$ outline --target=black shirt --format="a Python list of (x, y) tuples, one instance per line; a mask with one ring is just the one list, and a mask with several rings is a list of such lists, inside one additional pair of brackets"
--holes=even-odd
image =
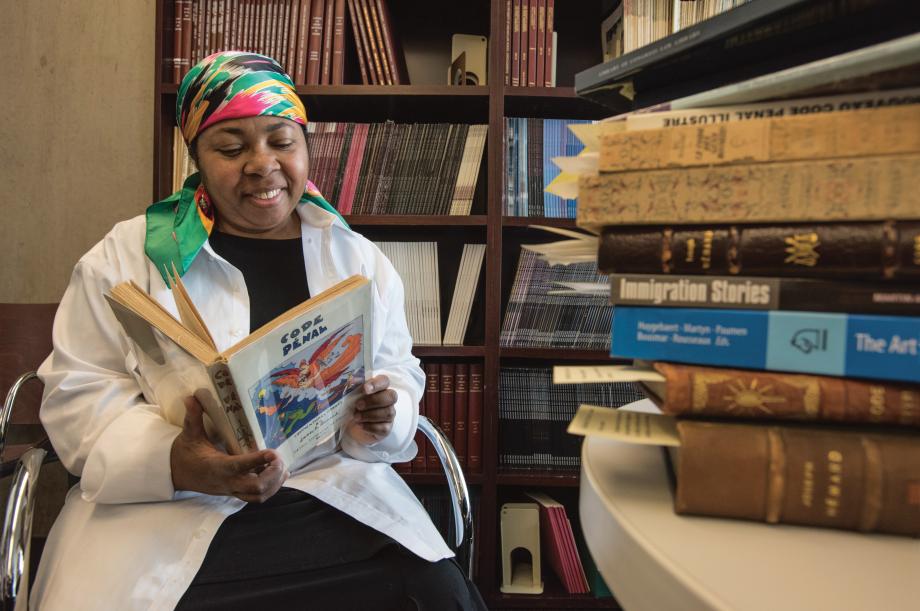
[(301, 303), (310, 297), (302, 246), (301, 237), (280, 240), (242, 237), (214, 231), (208, 239), (214, 251), (242, 272), (250, 299), (250, 333), (289, 309)]

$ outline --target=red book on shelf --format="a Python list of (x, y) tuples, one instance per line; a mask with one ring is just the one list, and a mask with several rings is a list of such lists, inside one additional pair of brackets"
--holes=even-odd
[(526, 84), (530, 87), (536, 86), (536, 79), (537, 57), (536, 53), (537, 37), (537, 18), (538, 14), (537, 7), (537, 0), (529, 0), (528, 15), (528, 27), (527, 38), (528, 42), (527, 49), (527, 71)]
[(506, 4), (505, 9), (505, 50), (504, 79), (504, 84), (507, 86), (511, 84), (510, 80), (512, 49), (512, 24), (513, 0), (505, 0)]
[(306, 70), (308, 55), (309, 35), (311, 24), (311, 12), (312, 0), (298, 0), (299, 4), (298, 11), (298, 16), (297, 37), (295, 45), (295, 73), (293, 76), (296, 85), (303, 85), (306, 81)]
[(536, 55), (535, 86), (543, 87), (543, 77), (545, 70), (545, 34), (546, 14), (547, 0), (537, 0), (537, 26)]
[(174, 0), (173, 39), (173, 54), (170, 62), (165, 67), (171, 66), (172, 71), (171, 76), (172, 82), (178, 84), (181, 82), (182, 72), (182, 61), (181, 54), (183, 30), (183, 24), (182, 15), (185, 3), (185, 0)]
[(344, 62), (345, 10), (345, 0), (335, 0), (334, 10), (333, 31), (333, 48), (332, 71), (331, 82), (336, 85), (340, 85), (344, 83)]
[(348, 16), (352, 26), (353, 36), (355, 43), (356, 51), (358, 58), (362, 84), (371, 84), (366, 63), (364, 46), (359, 28), (357, 12), (355, 5), (355, 0), (348, 0)]
[(372, 32), (372, 28), (367, 7), (367, 0), (355, 0), (356, 6), (359, 16), (358, 22), (364, 44), (364, 48), (369, 70), (372, 76), (372, 84), (386, 84), (385, 77), (382, 72), (378, 54)]
[(343, 178), (342, 190), (337, 203), (339, 211), (343, 214), (351, 214), (353, 207), (359, 176), (360, 168), (363, 161), (368, 132), (369, 124), (356, 124), (354, 131)]
[(454, 379), (454, 434), (452, 440), (455, 452), (461, 465), (465, 470), (468, 466), (468, 391), (469, 363), (459, 363), (455, 366)]
[[(411, 472), (416, 473), (423, 473), (427, 471), (426, 464), (426, 438), (421, 432), (417, 430), (415, 436), (415, 440), (418, 450), (416, 456), (411, 462)], [(425, 392), (423, 392), (419, 405), (419, 415), (425, 415)]]
[(311, 21), (309, 38), (306, 80), (306, 85), (316, 85), (320, 84), (320, 74), (323, 30), (324, 26), (324, 18), (325, 0), (313, 0), (311, 11)]
[(192, 66), (192, 24), (193, 18), (192, 14), (193, 10), (192, 0), (185, 0), (182, 12), (182, 28), (181, 51), (181, 70), (180, 83), (181, 81), (181, 76), (184, 76)]
[(520, 0), (521, 4), (520, 23), (520, 67), (519, 82), (520, 86), (527, 86), (527, 80), (528, 42), (529, 22), (529, 0)]
[(331, 84), (333, 41), (335, 0), (325, 0), (325, 15), (322, 38), (322, 55), (320, 73), (320, 84), (326, 85)]
[(512, 0), (512, 57), (511, 76), (510, 80), (512, 86), (520, 86), (520, 37), (521, 29), (520, 25), (521, 13), (521, 4), (522, 0)]
[(395, 34), (394, 24), (386, 0), (375, 0), (377, 11), (384, 40), (384, 44), (393, 82), (393, 84), (409, 84), (408, 73), (402, 48)]
[(590, 591), (581, 561), (576, 548), (573, 531), (564, 506), (545, 494), (541, 493), (528, 493), (539, 505), (540, 513), (541, 547), (548, 552), (549, 563), (569, 594), (585, 594)]
[(300, 23), (299, 14), (300, 4), (300, 0), (290, 0), (287, 37), (285, 54), (286, 60), (284, 64), (285, 70), (292, 79), (294, 79), (295, 85), (298, 84), (295, 77), (296, 73), (296, 57), (298, 37), (298, 30)]
[(546, 15), (544, 47), (544, 55), (545, 59), (544, 63), (543, 84), (544, 87), (552, 87), (552, 74), (553, 62), (557, 60), (553, 54), (554, 9), (554, 4), (555, 0), (546, 0)]
[(382, 83), (388, 85), (394, 84), (393, 77), (389, 64), (380, 27), (379, 18), (374, 0), (361, 0), (363, 4), (366, 15), (368, 27), (368, 35), (371, 40), (371, 45), (375, 52), (375, 65), (379, 63), (378, 70), (382, 78)]
[(440, 400), (439, 425), (442, 431), (448, 440), (453, 440), (454, 426), (454, 381), (455, 365), (452, 363), (442, 363), (440, 369)]
[(468, 445), (467, 452), (469, 469), (470, 473), (482, 473), (482, 409), (483, 367), (481, 362), (470, 363), (469, 374), (468, 397)]
[[(426, 373), (425, 414), (434, 424), (440, 425), (440, 365), (436, 363), (424, 363), (424, 369)], [(436, 474), (439, 470), (439, 460), (437, 455), (430, 443), (426, 440), (425, 446), (427, 471)]]

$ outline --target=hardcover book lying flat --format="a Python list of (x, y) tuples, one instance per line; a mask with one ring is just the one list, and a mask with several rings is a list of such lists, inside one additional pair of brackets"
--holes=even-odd
[(275, 318), (226, 350), (219, 351), (179, 278), (170, 282), (181, 322), (133, 282), (117, 284), (105, 296), (118, 321), (135, 345), (142, 389), (162, 407), (167, 420), (180, 425), (185, 414), (183, 399), (193, 394), (203, 405), (208, 433), (223, 442), (228, 452), (236, 454), (265, 449), (276, 449), (291, 470), (315, 447), (333, 437), (349, 413), (372, 366), (368, 341), (372, 328), (372, 301), (370, 280), (356, 274)]

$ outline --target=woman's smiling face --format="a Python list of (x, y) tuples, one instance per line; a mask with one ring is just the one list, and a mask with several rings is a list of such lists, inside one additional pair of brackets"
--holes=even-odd
[(225, 233), (241, 236), (277, 239), (292, 238), (300, 235), (300, 221), (294, 210), (304, 192), (309, 170), (309, 163), (304, 132), (300, 125), (290, 120), (274, 116), (257, 116), (222, 121), (204, 130), (195, 141), (197, 161), (203, 183), (216, 211), (216, 228)]

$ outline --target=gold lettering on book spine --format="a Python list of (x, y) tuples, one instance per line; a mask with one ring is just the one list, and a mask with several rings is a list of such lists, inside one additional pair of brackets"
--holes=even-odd
[(779, 428), (770, 426), (767, 431), (767, 435), (769, 458), (769, 471), (768, 488), (766, 501), (767, 505), (765, 518), (768, 523), (777, 523), (781, 519), (786, 487), (786, 455), (785, 444)]
[[(780, 415), (805, 419), (815, 419), (819, 417), (821, 404), (821, 386), (817, 380), (806, 378), (779, 379), (774, 377), (767, 378), (775, 380), (774, 384), (764, 383), (754, 374), (740, 378), (735, 374), (727, 374), (703, 372), (694, 372), (691, 376), (691, 412), (696, 414), (707, 413), (722, 413), (740, 416), (773, 416)], [(713, 391), (722, 394), (714, 397)], [(777, 389), (775, 384), (781, 384), (781, 389)], [(801, 405), (797, 410), (791, 406)]]
[(843, 480), (843, 453), (834, 449), (826, 453), (828, 476), (828, 482), (826, 486), (824, 501), (825, 514), (827, 517), (836, 518), (839, 514)]
[(859, 529), (868, 532), (876, 530), (881, 513), (883, 501), (883, 459), (877, 443), (866, 436), (862, 436), (861, 441), (864, 454), (864, 474), (863, 505), (860, 518)]
[(788, 247), (784, 248), (787, 255), (783, 263), (790, 263), (794, 265), (813, 267), (819, 262), (820, 254), (817, 249), (821, 245), (816, 232), (802, 234), (796, 234), (786, 237), (784, 241)]

